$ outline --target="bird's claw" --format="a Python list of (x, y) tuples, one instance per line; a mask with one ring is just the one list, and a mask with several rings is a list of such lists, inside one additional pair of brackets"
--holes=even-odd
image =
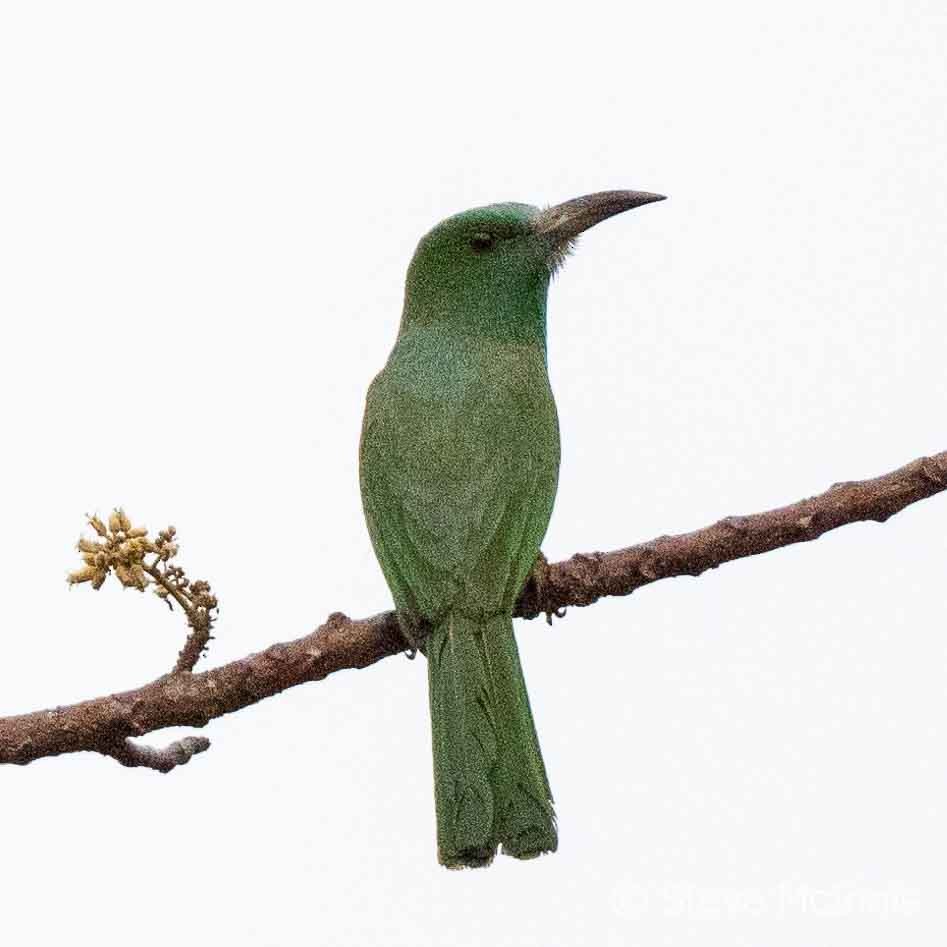
[(536, 617), (541, 614), (545, 614), (547, 624), (552, 625), (552, 617), (561, 618), (566, 614), (565, 608), (554, 605), (548, 601), (546, 589), (547, 585), (548, 561), (544, 554), (540, 551), (531, 570), (524, 587), (524, 614), (528, 617)]
[(546, 609), (545, 611), (546, 621), (547, 625), (552, 626), (553, 622), (553, 617), (560, 619), (564, 618), (566, 614), (566, 607), (559, 607), (552, 609)]

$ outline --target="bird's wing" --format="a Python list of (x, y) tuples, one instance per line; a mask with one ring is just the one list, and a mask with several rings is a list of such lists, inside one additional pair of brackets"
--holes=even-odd
[(471, 608), (498, 611), (511, 606), (534, 562), (551, 513), (559, 463), (558, 430), (552, 398), (520, 397), (501, 387), (485, 386), (457, 401), (422, 399), (378, 378), (370, 390), (361, 440), (360, 469), (363, 502), (369, 529), (381, 565), (398, 608), (431, 619), (459, 603)]

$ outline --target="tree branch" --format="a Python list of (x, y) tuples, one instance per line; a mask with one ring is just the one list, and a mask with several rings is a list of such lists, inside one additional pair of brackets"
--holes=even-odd
[[(298, 684), (320, 680), (340, 669), (362, 668), (407, 649), (393, 611), (356, 621), (336, 612), (319, 628), (308, 635), (199, 674), (180, 669), (140, 688), (71, 705), (0, 719), (0, 763), (25, 764), (44, 757), (80, 751), (96, 751), (132, 766), (147, 766), (165, 772), (207, 748), (209, 740), (193, 736), (161, 750), (139, 746), (128, 739), (170, 726), (203, 727), (214, 718), (237, 711)], [(564, 562), (540, 565), (520, 597), (515, 614), (528, 618), (554, 613), (569, 606), (586, 606), (605, 596), (628, 595), (636, 589), (661, 579), (685, 575), (696, 576), (723, 563), (796, 543), (810, 541), (837, 527), (860, 521), (882, 522), (911, 504), (947, 490), (947, 451), (914, 461), (877, 479), (836, 484), (823, 494), (781, 508), (749, 516), (727, 517), (712, 525), (690, 533), (663, 537), (613, 552), (575, 555)]]

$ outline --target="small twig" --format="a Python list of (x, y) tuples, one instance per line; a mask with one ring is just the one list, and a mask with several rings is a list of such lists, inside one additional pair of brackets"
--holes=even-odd
[(176, 767), (188, 763), (193, 755), (206, 751), (210, 746), (210, 740), (205, 737), (189, 736), (160, 749), (138, 744), (127, 738), (111, 744), (104, 744), (99, 752), (116, 760), (126, 767), (143, 767), (153, 769), (163, 773), (169, 772)]
[(173, 608), (168, 598), (173, 598), (185, 613), (189, 611), (190, 605), (188, 601), (171, 580), (166, 568), (160, 569), (161, 559), (151, 564), (143, 562), (142, 568), (166, 594), (160, 596), (168, 602), (169, 608)]
[(181, 567), (169, 563), (178, 553), (175, 528), (171, 526), (159, 533), (155, 541), (149, 540), (147, 528), (133, 526), (122, 509), (118, 508), (110, 515), (107, 527), (97, 516), (87, 518), (100, 539), (79, 538), (78, 546), (85, 566), (67, 577), (70, 584), (90, 582), (96, 591), (103, 585), (109, 574), (115, 574), (123, 586), (144, 591), (150, 583), (157, 595), (171, 607), (172, 600), (178, 603), (186, 617), (191, 630), (174, 667), (175, 672), (192, 671), (211, 638), (211, 631), (218, 603), (208, 583), (203, 580), (190, 581)]
[(173, 672), (191, 672), (211, 639), (209, 626), (199, 627), (192, 624), (192, 630), (179, 654)]

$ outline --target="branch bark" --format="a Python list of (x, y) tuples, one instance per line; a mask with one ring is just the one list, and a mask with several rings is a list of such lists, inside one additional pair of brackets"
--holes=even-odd
[[(357, 621), (337, 612), (311, 634), (199, 674), (179, 669), (139, 688), (75, 704), (0, 719), (0, 763), (25, 764), (44, 757), (91, 750), (116, 759), (125, 766), (144, 766), (166, 772), (210, 746), (204, 737), (189, 737), (161, 750), (141, 746), (128, 739), (170, 726), (204, 727), (210, 720), (236, 711), (302, 683), (320, 680), (337, 670), (367, 667), (383, 658), (407, 650), (393, 611)], [(604, 596), (626, 595), (651, 582), (682, 575), (696, 576), (723, 563), (815, 539), (829, 531), (857, 521), (883, 522), (909, 505), (947, 490), (947, 455), (947, 451), (914, 461), (892, 472), (867, 481), (838, 483), (823, 494), (780, 508), (748, 516), (730, 516), (695, 532), (668, 536), (607, 553), (577, 554), (563, 562), (543, 565), (529, 581), (517, 604), (516, 615), (527, 618), (554, 614), (569, 606), (588, 606)]]

